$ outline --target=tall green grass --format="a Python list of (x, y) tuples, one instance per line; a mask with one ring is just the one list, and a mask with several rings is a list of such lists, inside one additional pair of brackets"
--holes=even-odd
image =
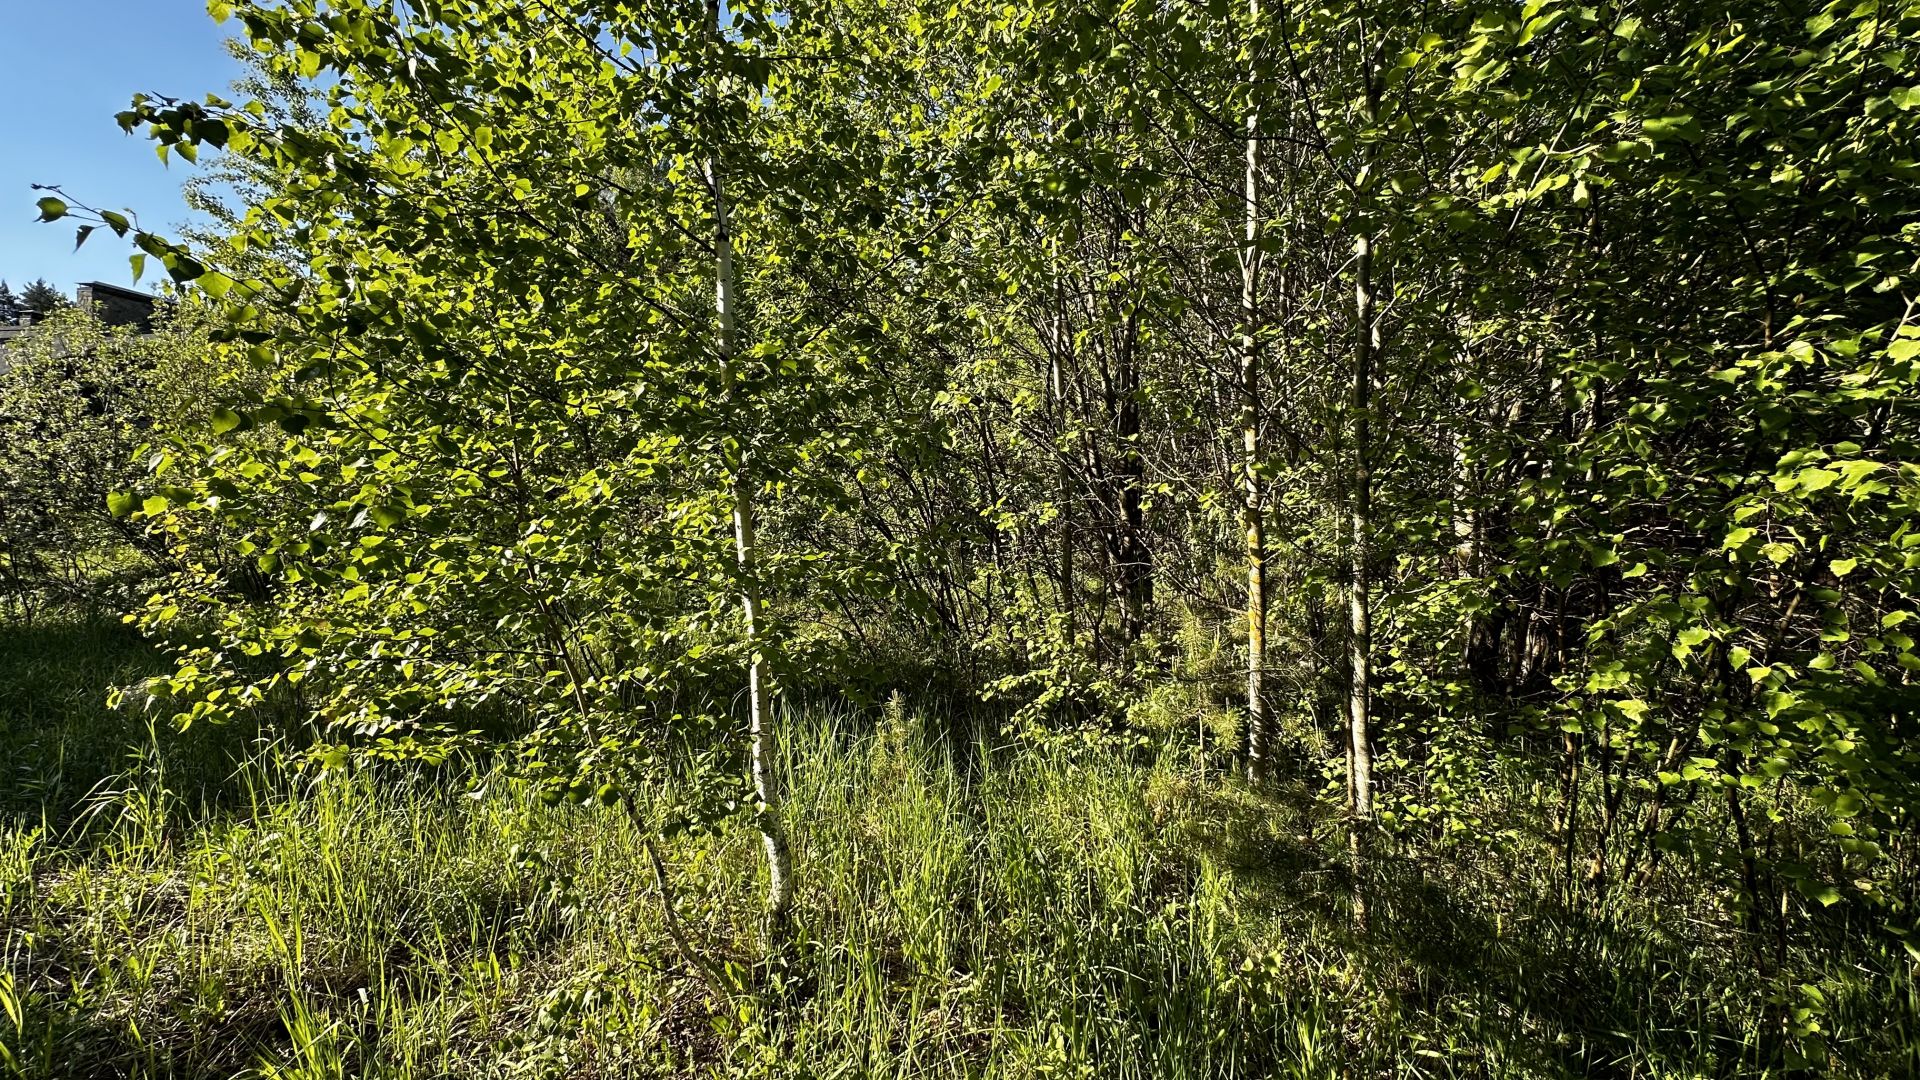
[[(1709, 902), (1679, 886), (1662, 902), (1575, 913), (1558, 904), (1551, 852), (1525, 845), (1380, 858), (1369, 934), (1354, 936), (1338, 816), (1305, 789), (1255, 796), (1181, 749), (1070, 742), (1018, 751), (937, 735), (912, 714), (789, 716), (783, 745), (801, 881), (796, 946), (776, 965), (758, 951), (757, 838), (740, 827), (663, 846), (679, 914), (719, 984), (708, 987), (670, 944), (640, 834), (617, 809), (545, 806), (525, 785), (486, 765), (323, 773), (294, 768), (290, 746), (244, 731), (176, 735), (100, 706), (104, 683), (142, 671), (138, 647), (96, 629), (69, 628), (89, 648), (50, 648), (27, 675), (9, 660), (4, 743), (16, 756), (0, 797), (12, 813), (0, 836), (0, 1072), (29, 1077), (873, 1076), (956, 1077), (1767, 1076), (1780, 1071), (1773, 993)], [(1823, 998), (1832, 1073), (1865, 1077), (1912, 1074), (1920, 1013), (1910, 966), (1884, 949), (1864, 947), (1796, 958), (1804, 983)]]

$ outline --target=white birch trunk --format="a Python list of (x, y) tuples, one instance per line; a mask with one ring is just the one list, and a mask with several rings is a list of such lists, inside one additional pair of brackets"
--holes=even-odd
[(1355, 242), (1355, 271), (1356, 333), (1352, 378), (1353, 444), (1349, 499), (1349, 664), (1350, 668), (1349, 743), (1351, 818), (1350, 842), (1355, 874), (1354, 918), (1357, 926), (1366, 927), (1366, 893), (1363, 879), (1365, 838), (1373, 813), (1370, 729), (1370, 683), (1371, 621), (1368, 551), (1371, 526), (1371, 479), (1369, 457), (1371, 385), (1375, 355), (1380, 343), (1372, 278), (1372, 239), (1363, 235)]
[[(1242, 468), (1243, 496), (1241, 519), (1246, 542), (1247, 700), (1247, 781), (1262, 782), (1272, 774), (1271, 720), (1267, 712), (1264, 695), (1267, 626), (1263, 500), (1258, 469), (1262, 452), (1259, 427), (1259, 348), (1257, 334), (1258, 280), (1262, 261), (1258, 247), (1260, 218), (1259, 166), (1259, 111), (1253, 96), (1255, 62), (1250, 62), (1244, 161), (1245, 238), (1240, 258), (1242, 328), (1239, 342), (1240, 420), (1243, 448)], [(1258, 19), (1258, 0), (1250, 0), (1250, 15)]]
[[(757, 580), (758, 560), (751, 462), (743, 441), (730, 455), (732, 515), (746, 639), (750, 655), (748, 670), (750, 774), (755, 796), (754, 819), (762, 837), (768, 870), (767, 915), (772, 937), (777, 937), (790, 915), (793, 887), (790, 851), (780, 813), (772, 727), (767, 698), (765, 660), (760, 647), (761, 599)], [(724, 392), (731, 396), (737, 380), (738, 335), (736, 309), (736, 287), (730, 214), (718, 149), (707, 161), (707, 178), (713, 197), (716, 274), (716, 312), (719, 324), (718, 351)], [(714, 3), (712, 26), (716, 42), (721, 32), (719, 4)]]

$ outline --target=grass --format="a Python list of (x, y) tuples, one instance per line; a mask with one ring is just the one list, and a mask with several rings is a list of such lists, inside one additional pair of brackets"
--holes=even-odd
[[(682, 919), (732, 985), (709, 991), (666, 938), (640, 835), (620, 812), (592, 806), (549, 808), (513, 778), (483, 765), (316, 774), (291, 767), (287, 743), (255, 731), (151, 732), (142, 717), (105, 710), (102, 687), (147, 673), (153, 659), (116, 629), (70, 625), (15, 635), (0, 665), (0, 746), (9, 760), (0, 799), (0, 1072), (29, 1077), (624, 1077), (629, 1076), (956, 1077), (1777, 1076), (1779, 1014), (1728, 913), (1696, 882), (1595, 912), (1558, 903), (1552, 852), (1533, 843), (1381, 855), (1369, 934), (1354, 935), (1338, 814), (1305, 788), (1260, 795), (1200, 768), (1189, 749), (1062, 745), (1017, 753), (927, 735), (916, 718), (803, 717), (788, 723), (789, 814), (801, 870), (797, 947), (777, 966), (757, 959), (758, 844), (740, 827), (663, 846)], [(1920, 1013), (1911, 966), (1887, 948), (1808, 946), (1795, 956), (1794, 984), (1819, 993), (1831, 1074), (1866, 1077), (1914, 1074)]]

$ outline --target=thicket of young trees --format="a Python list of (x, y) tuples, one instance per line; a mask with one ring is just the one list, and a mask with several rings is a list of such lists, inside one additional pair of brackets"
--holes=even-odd
[(109, 510), (105, 495), (139, 485), (147, 470), (136, 450), (153, 439), (204, 428), (213, 373), (204, 324), (193, 312), (164, 313), (154, 333), (141, 335), (131, 326), (109, 327), (93, 313), (68, 306), (52, 309), (31, 333), (17, 336), (0, 351), (0, 614), (29, 626), (50, 609), (77, 608), (103, 614), (121, 612), (144, 596), (152, 571), (168, 564), (164, 540)]
[[(505, 740), (556, 796), (621, 802), (662, 829), (745, 811), (763, 827), (776, 927), (794, 879), (767, 742), (784, 697), (926, 688), (982, 701), (1025, 731), (1160, 725), (1202, 741), (1256, 784), (1283, 777), (1344, 790), (1356, 874), (1386, 846), (1496, 843), (1525, 816), (1555, 837), (1569, 895), (1597, 902), (1681, 872), (1725, 890), (1764, 965), (1817, 919), (1848, 911), (1895, 935), (1913, 930), (1920, 456), (1914, 393), (1920, 260), (1920, 6), (1913, 3), (1276, 3), (799, 4), (290, 0), (231, 5), (268, 82), (312, 95), (304, 105), (142, 98), (121, 120), (187, 157), (216, 150), (253, 182), (223, 246), (182, 247), (55, 193), (41, 211), (116, 231), (216, 301), (236, 390), (204, 433), (151, 449), (151, 476), (114, 508), (169, 541), (178, 566), (139, 617), (179, 650), (162, 692), (193, 723), (297, 696), (350, 754), (432, 757), (469, 742)], [(1530, 777), (1533, 805), (1495, 813), (1485, 793)], [(673, 801), (634, 796), (670, 777)]]

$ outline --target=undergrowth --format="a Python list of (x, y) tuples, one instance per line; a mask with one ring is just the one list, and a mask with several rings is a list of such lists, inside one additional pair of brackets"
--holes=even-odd
[(788, 809), (802, 879), (794, 944), (780, 964), (761, 959), (756, 837), (743, 826), (662, 845), (674, 905), (710, 982), (670, 942), (640, 833), (617, 808), (548, 805), (506, 773), (475, 761), (401, 772), (297, 769), (291, 741), (228, 729), (179, 734), (103, 707), (104, 687), (142, 674), (143, 653), (115, 630), (69, 625), (16, 637), (0, 668), (0, 742), (9, 756), (0, 802), (0, 1070), (21, 1077), (951, 1076), (955, 1077), (1762, 1076), (1781, 1072), (1783, 1016), (1817, 997), (1824, 1072), (1864, 1077), (1912, 1074), (1920, 1014), (1911, 966), (1889, 948), (1809, 942), (1793, 956), (1792, 1001), (1758, 971), (1730, 913), (1686, 880), (1633, 904), (1566, 903), (1546, 844), (1517, 839), (1496, 849), (1381, 854), (1374, 872), (1370, 930), (1355, 934), (1339, 814), (1305, 785), (1254, 794), (1181, 744), (1069, 739), (1020, 751), (941, 733), (907, 712), (787, 717)]

